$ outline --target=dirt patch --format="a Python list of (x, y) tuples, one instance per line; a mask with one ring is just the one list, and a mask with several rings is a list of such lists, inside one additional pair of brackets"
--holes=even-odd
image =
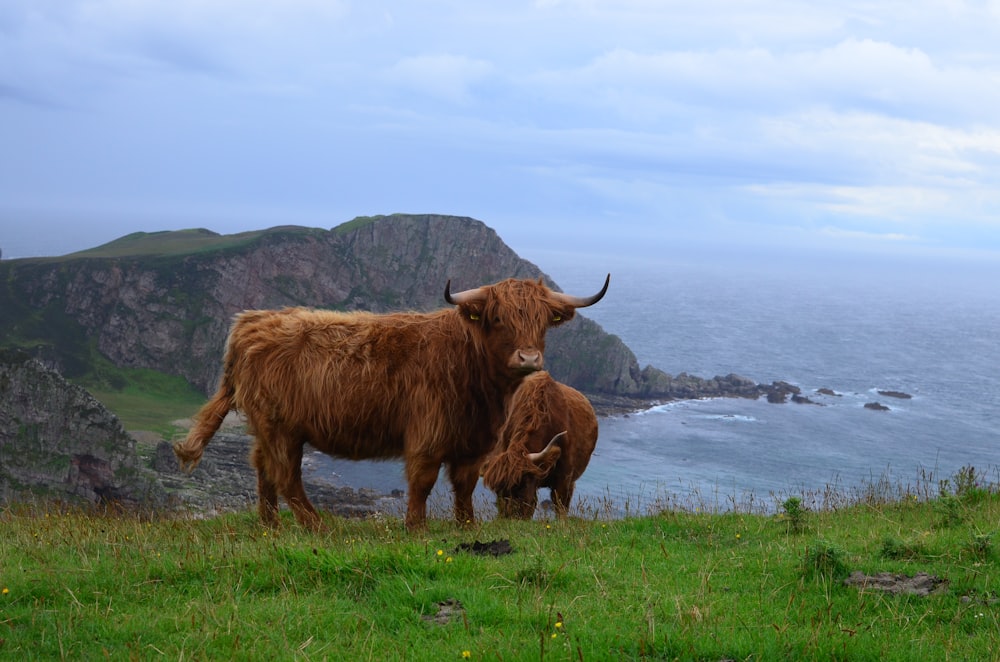
[(922, 572), (912, 576), (885, 572), (874, 575), (867, 575), (860, 571), (856, 571), (843, 581), (845, 585), (858, 587), (863, 590), (877, 590), (896, 595), (904, 594), (908, 595), (927, 596), (943, 592), (947, 589), (949, 580)]
[(437, 603), (438, 611), (432, 615), (422, 615), (420, 618), (426, 622), (433, 623), (440, 625), (446, 625), (454, 621), (465, 618), (465, 611), (460, 601), (454, 598), (448, 599)]
[(509, 540), (498, 540), (489, 542), (481, 542), (477, 541), (470, 543), (461, 543), (456, 549), (456, 551), (469, 552), (476, 555), (497, 557), (514, 553), (514, 550), (510, 544)]

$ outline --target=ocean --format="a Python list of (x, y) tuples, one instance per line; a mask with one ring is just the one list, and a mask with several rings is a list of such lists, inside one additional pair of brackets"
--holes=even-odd
[[(608, 296), (583, 313), (620, 338), (635, 352), (641, 366), (649, 364), (675, 375), (681, 372), (706, 377), (736, 373), (766, 384), (781, 379), (799, 387), (816, 405), (727, 398), (669, 403), (636, 413), (602, 419), (597, 449), (576, 490), (581, 505), (618, 514), (643, 513), (665, 506), (712, 510), (742, 509), (772, 511), (788, 496), (802, 496), (815, 506), (827, 493), (848, 494), (878, 483), (905, 486), (950, 477), (967, 465), (996, 482), (1000, 440), (1000, 264), (952, 259), (837, 259), (683, 255), (645, 259), (540, 252), (526, 255), (568, 292), (588, 293), (599, 288), (606, 272), (613, 274)], [(401, 464), (340, 461), (311, 456), (310, 468), (340, 484), (384, 490), (405, 488)], [(436, 499), (447, 510), (448, 490), (444, 480), (436, 489)], [(912, 395), (908, 400), (877, 393), (891, 390)], [(876, 401), (890, 408), (876, 412), (863, 406)], [(817, 389), (831, 389), (836, 395), (819, 395)], [(478, 501), (491, 500), (483, 489)]]

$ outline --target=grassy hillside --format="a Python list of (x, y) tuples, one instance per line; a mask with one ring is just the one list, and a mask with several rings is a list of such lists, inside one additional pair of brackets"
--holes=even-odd
[[(437, 520), (425, 534), (407, 534), (397, 519), (327, 520), (328, 532), (309, 535), (287, 518), (279, 531), (263, 529), (251, 512), (204, 520), (178, 520), (65, 512), (40, 506), (0, 511), (5, 543), (0, 548), (0, 655), (11, 658), (80, 659), (165, 659), (552, 660), (656, 659), (661, 660), (986, 660), (1000, 650), (1000, 568), (992, 537), (1000, 514), (1000, 497), (967, 472), (942, 483), (940, 496), (929, 501), (907, 496), (893, 503), (858, 502), (835, 511), (805, 512), (792, 500), (778, 516), (667, 511), (655, 516), (610, 521), (595, 513), (570, 521), (488, 522), (468, 531)], [(942, 580), (932, 595), (894, 595), (843, 583), (853, 570), (914, 575), (924, 571)], [(476, 554), (474, 543), (507, 541), (514, 553), (498, 556)]]
[(265, 230), (253, 231), (227, 235), (221, 235), (205, 229), (192, 229), (176, 231), (146, 232), (136, 232), (97, 247), (74, 253), (61, 259), (86, 258), (117, 258), (135, 256), (177, 256), (246, 246), (264, 237), (287, 235), (297, 235), (326, 232), (325, 230), (295, 226), (280, 226)]

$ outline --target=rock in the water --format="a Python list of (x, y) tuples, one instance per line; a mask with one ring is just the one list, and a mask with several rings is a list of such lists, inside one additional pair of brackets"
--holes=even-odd
[(913, 396), (904, 392), (889, 390), (878, 390), (877, 393), (885, 397), (890, 397), (900, 399), (911, 399)]

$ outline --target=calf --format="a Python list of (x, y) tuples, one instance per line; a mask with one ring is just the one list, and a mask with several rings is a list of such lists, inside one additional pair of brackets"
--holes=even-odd
[(547, 372), (541, 371), (524, 378), (507, 405), (506, 414), (495, 453), (489, 457), (483, 468), (484, 484), (496, 493), (498, 514), (502, 517), (531, 519), (537, 504), (537, 489), (548, 486), (558, 516), (566, 516), (576, 481), (584, 473), (596, 445), (598, 434), (598, 422), (593, 407), (584, 395), (567, 385), (556, 382)]

